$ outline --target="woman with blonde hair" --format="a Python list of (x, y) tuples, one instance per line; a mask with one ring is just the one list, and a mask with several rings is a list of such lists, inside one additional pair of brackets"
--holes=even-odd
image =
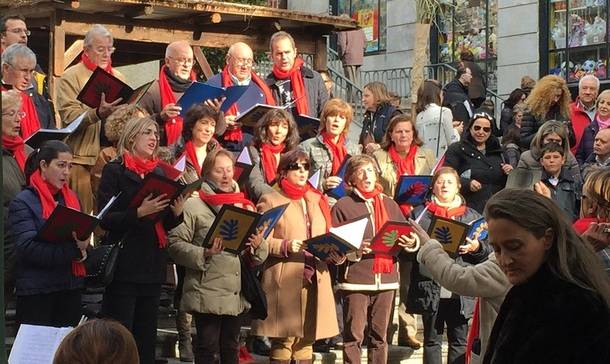
[(539, 161), (542, 156), (542, 150), (544, 146), (550, 143), (558, 143), (564, 150), (564, 154), (566, 157), (565, 168), (567, 168), (571, 176), (577, 181), (582, 181), (579, 164), (574, 156), (570, 151), (568, 131), (565, 124), (560, 121), (550, 120), (543, 124), (536, 133), (530, 144), (531, 148), (521, 154), (516, 168), (531, 170), (541, 170), (542, 167)]
[(362, 129), (359, 140), (359, 142), (368, 154), (372, 154), (375, 150), (379, 149), (386, 129), (388, 124), (393, 117), (401, 113), (401, 111), (392, 105), (392, 99), (386, 87), (382, 82), (376, 81), (366, 84), (363, 88), (362, 101), (365, 111)]
[(139, 358), (136, 344), (134, 339), (130, 332), (122, 325), (116, 321), (103, 319), (94, 319), (79, 325), (73, 330), (63, 339), (56, 352), (54, 357), (53, 364), (135, 364), (139, 362)]
[(299, 146), (308, 156), (311, 163), (311, 172), (321, 170), (321, 176), (320, 187), (322, 191), (327, 191), (336, 187), (343, 182), (341, 178), (337, 176), (340, 168), (347, 156), (352, 156), (360, 154), (361, 150), (360, 145), (355, 144), (346, 138), (353, 118), (353, 112), (351, 106), (346, 102), (340, 99), (336, 98), (330, 100), (325, 104), (320, 117), (321, 123), (319, 132), (317, 136), (304, 141)]
[(491, 197), (485, 208), (485, 217), (489, 227), (489, 238), (499, 264), (513, 286), (507, 294), (493, 327), (483, 363), (610, 363), (610, 348), (607, 344), (610, 340), (610, 283), (592, 247), (579, 236), (556, 204), (550, 199), (530, 190), (506, 189)]
[[(167, 231), (181, 224), (184, 199), (180, 197), (171, 202), (164, 194), (158, 196), (148, 195), (138, 207), (131, 206), (131, 200), (138, 192), (146, 175), (152, 173), (163, 176), (164, 172), (158, 165), (159, 132), (157, 123), (149, 117), (128, 120), (118, 144), (118, 156), (104, 167), (98, 192), (98, 208), (104, 207), (112, 197), (122, 193), (111, 210), (103, 217), (100, 226), (107, 231), (104, 243), (113, 243), (122, 242), (122, 247), (119, 253), (113, 280), (105, 289), (102, 306), (102, 314), (117, 320), (132, 332), (136, 340), (141, 363), (154, 363), (157, 327), (157, 318), (161, 289), (161, 284), (165, 282)], [(160, 220), (154, 221), (148, 217), (159, 212), (163, 216)]]
[(569, 135), (570, 146), (575, 144), (575, 135), (570, 120), (569, 103), (570, 105), (570, 93), (565, 80), (561, 77), (553, 75), (547, 75), (538, 81), (533, 89), (525, 101), (527, 109), (522, 118), (520, 145), (524, 150), (530, 149), (530, 144), (536, 133), (545, 122), (551, 120), (555, 120), (563, 122), (570, 131)]

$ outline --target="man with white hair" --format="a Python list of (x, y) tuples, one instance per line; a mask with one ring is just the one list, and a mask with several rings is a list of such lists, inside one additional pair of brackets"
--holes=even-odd
[(194, 62), (193, 51), (190, 45), (187, 41), (182, 40), (170, 43), (166, 48), (165, 59), (165, 63), (161, 68), (158, 81), (153, 84), (142, 98), (139, 103), (158, 123), (160, 128), (160, 145), (171, 145), (177, 142), (181, 137), (183, 122), (183, 117), (187, 110), (182, 110), (176, 102), (197, 77), (192, 70)]
[(100, 67), (107, 72), (124, 81), (124, 76), (112, 67), (112, 55), (115, 50), (113, 46), (113, 38), (109, 31), (101, 25), (96, 24), (86, 33), (80, 62), (65, 71), (57, 83), (57, 107), (64, 127), (85, 112), (82, 124), (77, 131), (68, 137), (67, 142), (70, 146), (74, 155), (70, 179), (70, 188), (77, 193), (84, 212), (88, 213), (93, 210), (93, 203), (90, 176), (90, 170), (95, 163), (100, 151), (100, 140), (102, 133), (102, 123), (114, 110), (122, 100), (118, 99), (111, 103), (107, 103), (103, 93), (98, 108), (92, 109), (76, 99), (78, 95), (96, 68)]
[(578, 89), (579, 93), (575, 101), (570, 104), (570, 118), (574, 130), (576, 141), (575, 145), (570, 146), (573, 154), (576, 154), (585, 129), (594, 119), (596, 112), (596, 101), (600, 86), (600, 82), (598, 78), (591, 74), (589, 74), (582, 77), (579, 81)]
[(228, 126), (227, 130), (220, 139), (221, 144), (227, 149), (238, 153), (244, 146), (249, 144), (252, 135), (242, 133), (240, 126), (233, 123), (237, 116), (258, 103), (263, 104), (276, 105), (271, 91), (264, 81), (252, 70), (254, 61), (252, 49), (246, 44), (242, 42), (238, 42), (231, 45), (226, 56), (226, 64), (222, 72), (212, 77), (207, 83), (210, 85), (220, 87), (228, 87), (236, 85), (245, 86), (249, 87), (242, 96), (225, 114), (225, 120)]
[(21, 129), (20, 134), (23, 139), (26, 139), (40, 128), (55, 129), (55, 121), (54, 114), (49, 103), (46, 98), (37, 93), (33, 83), (33, 76), (36, 65), (36, 54), (25, 45), (21, 43), (14, 43), (6, 48), (2, 54), (2, 83), (1, 87), (2, 91), (13, 89), (19, 92), (21, 99), (21, 111), (25, 113), (20, 122)]

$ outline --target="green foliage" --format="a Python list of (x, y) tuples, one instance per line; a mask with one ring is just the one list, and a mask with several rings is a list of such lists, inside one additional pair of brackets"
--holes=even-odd
[(383, 236), (382, 243), (388, 247), (392, 247), (395, 245), (396, 241), (398, 238), (398, 231), (396, 230), (391, 230), (393, 231), (385, 232), (387, 233)]

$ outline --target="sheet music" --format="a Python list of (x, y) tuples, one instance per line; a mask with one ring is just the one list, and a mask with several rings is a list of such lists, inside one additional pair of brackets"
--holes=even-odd
[(356, 221), (338, 227), (330, 228), (328, 231), (332, 233), (343, 239), (349, 243), (358, 250), (362, 242), (364, 233), (369, 219), (365, 217)]
[(73, 328), (69, 327), (59, 328), (44, 326), (22, 324), (19, 330), (14, 343), (8, 360), (9, 364), (52, 364), (55, 353), (60, 344), (63, 339)]
[(108, 202), (97, 215), (96, 218), (100, 220), (101, 220), (107, 211), (113, 204), (116, 199), (121, 195), (121, 192), (118, 192), (120, 193), (116, 195), (111, 198)]
[(65, 128), (59, 130), (63, 130), (70, 133), (70, 134), (74, 132), (80, 125), (84, 119), (84, 118), (87, 113), (88, 112), (84, 112), (80, 115)]

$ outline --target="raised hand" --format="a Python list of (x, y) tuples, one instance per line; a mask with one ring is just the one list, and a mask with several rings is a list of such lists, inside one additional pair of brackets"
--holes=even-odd
[(166, 194), (162, 194), (158, 196), (153, 198), (153, 194), (149, 194), (142, 202), (142, 203), (137, 209), (137, 217), (139, 218), (154, 214), (161, 211), (166, 208), (169, 204), (170, 200), (166, 198)]
[(204, 249), (204, 257), (207, 257), (215, 255), (221, 253), (224, 249), (223, 245), (222, 247), (223, 239), (220, 237), (215, 237), (213, 241), (211, 247), (207, 248)]

